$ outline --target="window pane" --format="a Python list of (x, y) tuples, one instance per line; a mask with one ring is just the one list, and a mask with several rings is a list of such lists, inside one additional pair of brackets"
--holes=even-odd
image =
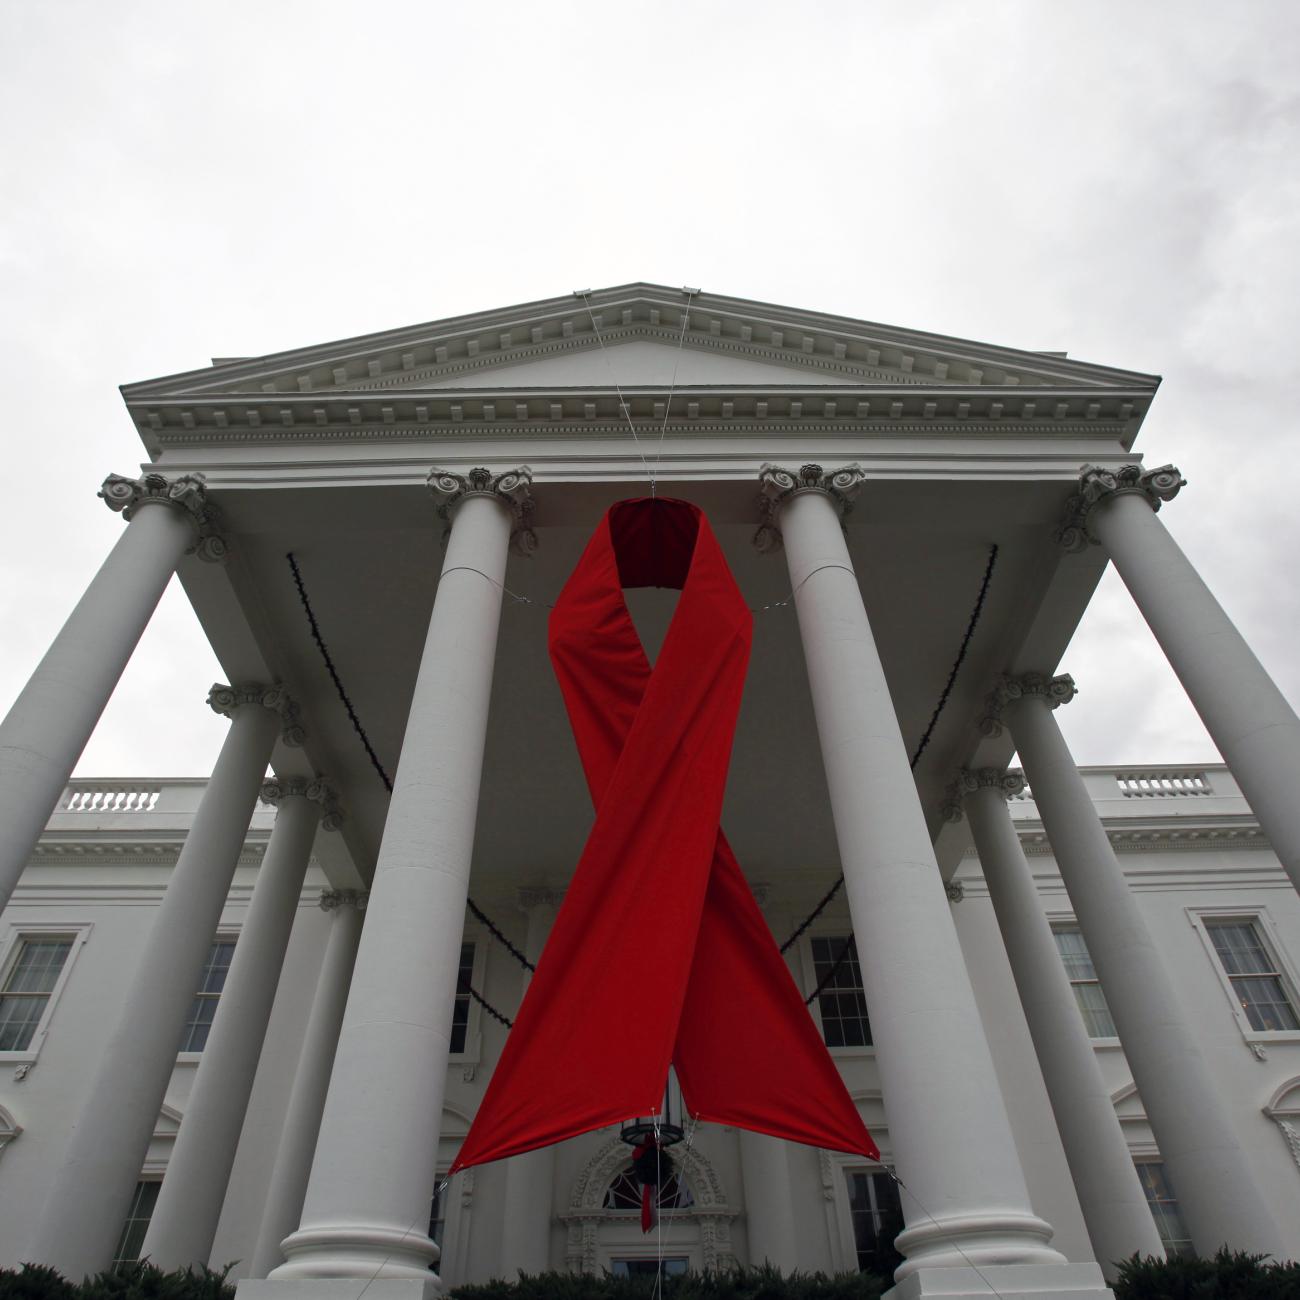
[(1190, 1256), (1194, 1254), (1190, 1237), (1182, 1218), (1174, 1191), (1163, 1163), (1157, 1160), (1135, 1161), (1137, 1171), (1158, 1231), (1168, 1256)]
[(1252, 1028), (1261, 1031), (1292, 1030), (1300, 1028), (1300, 1024), (1284, 993), (1280, 979), (1276, 976), (1262, 977), (1242, 977), (1231, 980), (1234, 991), (1245, 1011)]
[(200, 1052), (205, 1047), (235, 950), (235, 941), (222, 938), (213, 944), (201, 975), (198, 989), (191, 1006), (179, 1050), (183, 1052)]
[(1271, 972), (1275, 969), (1267, 955), (1253, 923), (1213, 923), (1206, 926), (1226, 972), (1231, 975)]
[(47, 1009), (50, 997), (72, 947), (71, 939), (21, 939), (16, 957), (0, 994), (0, 1051), (24, 1051), (30, 1046), (36, 1030)]
[(450, 1053), (462, 1053), (465, 1049), (471, 1000), (469, 991), (473, 970), (475, 945), (471, 942), (462, 945), (458, 969), (457, 988), (453, 1008), (450, 1048)]
[(1091, 958), (1079, 930), (1068, 928), (1054, 928), (1053, 933), (1068, 975), (1071, 980), (1096, 980), (1096, 973)]
[(1286, 993), (1277, 965), (1265, 946), (1258, 927), (1253, 921), (1207, 923), (1206, 928), (1238, 1002), (1242, 1006), (1251, 1027), (1262, 1032), (1300, 1029), (1300, 1020)]
[[(828, 1046), (870, 1046), (872, 1041), (867, 1008), (855, 943), (847, 936), (822, 936), (811, 939), (811, 952), (814, 963), (814, 973), (818, 986), (834, 970), (834, 975), (817, 998), (824, 1038)], [(846, 938), (849, 947), (845, 953)]]
[(1116, 1037), (1116, 1030), (1090, 956), (1078, 926), (1053, 926), (1053, 934), (1088, 1034), (1093, 1038)]
[(886, 1173), (847, 1171), (850, 1215), (853, 1226), (858, 1270), (885, 1275), (890, 1274), (902, 1259), (894, 1247), (894, 1239), (904, 1226), (897, 1186)]
[(1116, 1037), (1116, 1030), (1099, 983), (1076, 983), (1072, 987), (1089, 1036), (1094, 1038)]
[(143, 1180), (137, 1183), (131, 1206), (114, 1256), (113, 1265), (139, 1260), (144, 1240), (157, 1200), (161, 1183), (155, 1180)]

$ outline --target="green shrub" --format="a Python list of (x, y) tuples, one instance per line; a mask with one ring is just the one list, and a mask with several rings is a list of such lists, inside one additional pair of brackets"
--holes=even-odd
[(204, 1268), (178, 1270), (167, 1272), (147, 1262), (127, 1263), (85, 1279), (80, 1285), (72, 1284), (53, 1269), (35, 1265), (24, 1265), (18, 1270), (0, 1270), (0, 1300), (233, 1300), (234, 1286), (226, 1281), (230, 1266), (219, 1272)]
[(1211, 1258), (1183, 1258), (1163, 1259), (1135, 1256), (1120, 1263), (1118, 1279), (1114, 1287), (1117, 1300), (1297, 1300), (1300, 1296), (1300, 1263), (1266, 1262), (1268, 1257), (1229, 1250), (1225, 1246)]
[[(835, 1275), (795, 1273), (787, 1277), (771, 1266), (755, 1269), (691, 1273), (663, 1278), (661, 1292), (663, 1300), (878, 1300), (890, 1281), (869, 1274), (855, 1273)], [(656, 1294), (656, 1279), (652, 1276), (572, 1275), (559, 1272), (523, 1276), (516, 1282), (495, 1281), (457, 1287), (450, 1293), (454, 1300), (648, 1300)]]

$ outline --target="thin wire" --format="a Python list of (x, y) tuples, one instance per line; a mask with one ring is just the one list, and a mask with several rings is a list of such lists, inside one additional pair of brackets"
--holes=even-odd
[(619, 399), (620, 405), (630, 430), (639, 456), (642, 461), (653, 496), (655, 483), (654, 475), (642, 449), (635, 425), (632, 420), (630, 410), (615, 376), (607, 354), (606, 346), (600, 332), (599, 326), (588, 300), (588, 291), (574, 291), (582, 299), (599, 345), (603, 359)]
[(674, 364), (656, 454), (654, 466), (651, 477), (651, 497), (656, 497), (656, 482), (662, 456), (663, 447), (677, 378), (679, 364), (684, 345), (684, 340), (689, 324), (689, 316), (691, 301), (698, 291), (694, 290), (687, 290), (687, 303), (682, 315), (682, 321), (678, 345), (674, 358)]
[(660, 1128), (657, 1115), (652, 1117), (656, 1159), (656, 1180), (654, 1198), (654, 1203), (657, 1243), (657, 1267), (654, 1294), (662, 1297), (663, 1265), (663, 1218), (659, 1202), (662, 1196), (662, 1172), (660, 1134)]
[[(383, 1259), (368, 1279), (355, 1300), (361, 1300), (379, 1275), (382, 1270), (392, 1258), (391, 1250)], [(449, 1184), (451, 1178), (446, 1178), (441, 1184), (437, 1186), (431, 1199), (429, 1208), (431, 1215), (434, 1201), (437, 1197)], [(398, 1240), (398, 1245), (409, 1235), (413, 1233), (416, 1226), (420, 1221), (418, 1217), (404, 1230)], [(441, 1255), (439, 1255), (439, 1263), (441, 1263)]]
[[(979, 1267), (965, 1252), (957, 1241), (945, 1233), (945, 1239), (979, 1277), (992, 1294), (1002, 1300), (1002, 1295)], [(885, 1165), (885, 1171), (895, 1184), (911, 1198), (928, 1220), (943, 1232), (943, 1225), (939, 1223), (918, 1198), (902, 1181), (891, 1166)]]

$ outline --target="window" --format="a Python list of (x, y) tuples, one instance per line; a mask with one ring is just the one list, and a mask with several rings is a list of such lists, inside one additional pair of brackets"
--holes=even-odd
[(1153, 1159), (1138, 1159), (1135, 1164), (1159, 1234), (1167, 1254), (1171, 1258), (1182, 1256), (1191, 1257), (1195, 1254), (1190, 1237), (1183, 1219), (1163, 1162)]
[(37, 1029), (49, 1008), (52, 994), (74, 945), (71, 938), (56, 936), (27, 936), (19, 939), (14, 959), (0, 989), (0, 1051), (28, 1051)]
[(465, 1052), (469, 1021), (471, 1000), (470, 987), (474, 968), (475, 946), (473, 942), (464, 942), (461, 948), (451, 1030), (450, 1052), (456, 1054)]
[(1076, 925), (1053, 925), (1053, 934), (1088, 1033), (1091, 1038), (1110, 1038), (1116, 1036), (1116, 1030), (1082, 934)]
[(184, 1052), (201, 1052), (206, 1044), (235, 949), (235, 941), (231, 938), (221, 938), (214, 943), (204, 968), (185, 1028), (180, 1050)]
[(160, 1191), (161, 1181), (156, 1179), (146, 1179), (138, 1182), (113, 1260), (113, 1267), (139, 1260), (145, 1237)]
[(894, 1249), (894, 1239), (903, 1228), (904, 1224), (897, 1186), (887, 1173), (849, 1170), (846, 1175), (858, 1270), (885, 1276), (889, 1276), (902, 1260), (902, 1255)]
[[(630, 1165), (614, 1178), (606, 1192), (603, 1208), (639, 1212), (641, 1205), (642, 1186), (635, 1176), (634, 1168)], [(693, 1194), (678, 1170), (666, 1177), (659, 1189), (656, 1209), (663, 1210), (685, 1209), (694, 1205)]]
[(445, 1214), (446, 1210), (444, 1194), (445, 1190), (441, 1186), (444, 1175), (439, 1175), (434, 1189), (430, 1212), (429, 1237), (437, 1245), (441, 1248), (443, 1233), (445, 1226)]
[[(636, 1277), (643, 1276), (656, 1277), (659, 1272), (658, 1260), (654, 1258), (612, 1258), (611, 1263), (611, 1274), (617, 1277)], [(663, 1260), (663, 1275), (668, 1276), (684, 1275), (688, 1270), (689, 1262), (687, 1257), (666, 1256)]]
[(851, 936), (822, 936), (811, 939), (811, 949), (816, 983), (819, 988), (824, 980), (828, 981), (817, 999), (824, 1039), (828, 1047), (871, 1046), (872, 1040), (865, 996), (855, 943)]
[(1279, 965), (1265, 945), (1262, 933), (1254, 920), (1248, 919), (1207, 920), (1205, 926), (1231, 988), (1234, 999), (1239, 1003), (1252, 1029), (1259, 1031), (1283, 1031), (1300, 1029), (1300, 1021), (1286, 991)]

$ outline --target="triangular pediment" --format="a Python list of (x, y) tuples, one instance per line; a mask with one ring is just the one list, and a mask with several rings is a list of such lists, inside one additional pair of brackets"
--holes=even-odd
[(1155, 389), (1152, 377), (1071, 361), (1063, 354), (1010, 349), (802, 310), (646, 284), (634, 284), (510, 307), (262, 357), (222, 358), (206, 369), (125, 387), (128, 405), (153, 399), (227, 400), (453, 390), (539, 390), (684, 387), (731, 389), (814, 387), (1032, 389)]

